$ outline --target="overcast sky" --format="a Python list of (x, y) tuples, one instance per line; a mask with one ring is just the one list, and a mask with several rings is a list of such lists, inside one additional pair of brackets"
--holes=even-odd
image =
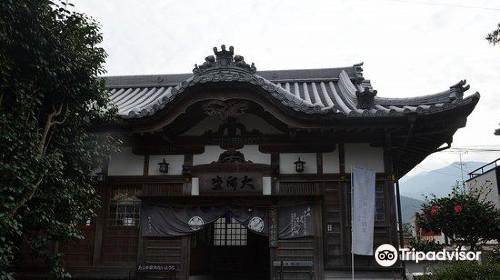
[[(166, 73), (190, 73), (194, 64), (203, 62), (205, 56), (212, 54), (212, 48), (222, 44), (233, 45), (236, 53), (244, 56), (247, 62), (254, 62), (258, 70), (316, 68), (347, 66), (364, 61), (364, 77), (370, 79), (379, 96), (396, 97), (418, 96), (442, 91), (464, 78), (472, 87), (465, 95), (481, 92), (481, 100), (469, 119), (467, 125), (455, 134), (453, 147), (468, 147), (485, 146), (500, 150), (500, 136), (493, 136), (494, 128), (499, 128), (500, 116), (500, 46), (491, 46), (484, 38), (500, 21), (500, 1), (460, 0), (397, 0), (263, 1), (181, 1), (69, 0), (77, 10), (85, 13), (101, 23), (104, 37), (103, 45), (109, 56), (105, 66), (109, 75), (161, 74)], [(413, 174), (445, 166), (460, 159), (458, 153), (442, 152), (430, 156), (409, 174)], [(500, 157), (500, 152), (470, 152), (462, 155), (463, 160), (490, 161)]]

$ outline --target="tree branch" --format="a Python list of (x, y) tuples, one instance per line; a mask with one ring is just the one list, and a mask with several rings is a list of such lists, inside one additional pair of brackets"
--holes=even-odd
[(45, 173), (43, 173), (40, 177), (38, 181), (36, 182), (31, 190), (24, 193), (23, 197), (16, 205), (10, 213), (11, 216), (13, 217), (17, 212), (26, 202), (32, 198), (42, 181), (45, 175)]
[(53, 104), (53, 110), (49, 115), (48, 113), (47, 119), (38, 148), (39, 154), (39, 156), (42, 156), (46, 150), (45, 146), (48, 146), (48, 135), (50, 131), (54, 125), (63, 123), (66, 120), (68, 109), (66, 109), (66, 112), (64, 117), (62, 121), (54, 121), (55, 118), (59, 116), (62, 112), (64, 105), (62, 102), (57, 109)]
[[(59, 121), (55, 121), (51, 122), (53, 123), (53, 125), (63, 124), (66, 120), (69, 114), (68, 115), (69, 111), (69, 107), (67, 106), (65, 110), (65, 112), (63, 118)], [(60, 113), (59, 111), (59, 113), (58, 116)]]
[[(44, 155), (48, 146), (49, 139), (49, 135), (53, 126), (58, 124), (62, 124), (66, 120), (68, 113), (68, 108), (67, 108), (64, 116), (61, 121), (54, 121), (55, 118), (61, 115), (64, 105), (62, 102), (57, 109), (53, 104), (53, 111), (48, 114), (47, 118), (42, 135), (38, 148), (38, 156), (40, 157)], [(12, 210), (10, 214), (13, 217), (21, 207), (26, 204), (26, 202), (30, 200), (33, 196), (37, 190), (39, 186), (43, 180), (45, 173), (43, 173), (38, 180), (29, 191), (26, 191), (21, 199)]]

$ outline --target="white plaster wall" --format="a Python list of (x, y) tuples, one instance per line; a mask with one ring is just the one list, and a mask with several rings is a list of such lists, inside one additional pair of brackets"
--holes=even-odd
[[(283, 153), (279, 155), (280, 159), (279, 161), (280, 167), (280, 174), (312, 174), (317, 173), (317, 159), (315, 153)], [(305, 162), (304, 167), (304, 171), (300, 173), (296, 172), (295, 166), (294, 162), (298, 160), (298, 156)]]
[(238, 150), (245, 155), (245, 160), (249, 160), (253, 162), (253, 163), (266, 164), (271, 164), (271, 155), (269, 154), (265, 154), (259, 151), (258, 145), (245, 145), (242, 149)]
[(323, 173), (340, 173), (339, 160), (339, 156), (338, 149), (335, 149), (335, 151), (327, 153), (323, 153), (322, 155), (323, 163)]
[(370, 169), (376, 172), (384, 172), (384, 164), (383, 149), (378, 147), (372, 147), (367, 143), (345, 144), (345, 164), (346, 172), (350, 173), (351, 168), (356, 167)]
[(470, 190), (475, 191), (473, 190), (478, 190), (483, 189), (485, 193), (491, 190), (486, 196), (482, 195), (488, 200), (495, 204), (496, 209), (500, 209), (500, 200), (499, 187), (496, 174), (496, 170), (493, 169), (471, 180), (467, 183)]
[(143, 175), (144, 160), (144, 156), (140, 155), (133, 155), (131, 147), (123, 147), (120, 153), (113, 153), (110, 158), (108, 169), (108, 176), (130, 176)]
[(199, 194), (199, 178), (197, 177), (193, 177), (191, 181), (191, 195), (196, 196), (200, 195)]
[[(148, 174), (151, 175), (181, 175), (182, 173), (182, 166), (184, 163), (184, 155), (150, 155), (149, 162), (149, 167)], [(162, 162), (164, 158), (167, 163), (169, 163), (169, 171), (167, 174), (159, 172), (159, 167), (158, 163)]]
[(271, 177), (263, 177), (263, 195), (271, 195), (272, 192), (271, 191), (272, 186), (271, 181)]
[(208, 164), (209, 164), (215, 161), (218, 161), (219, 155), (225, 151), (218, 146), (213, 145), (215, 146), (205, 146), (205, 150), (204, 153), (197, 155), (193, 155), (193, 165)]

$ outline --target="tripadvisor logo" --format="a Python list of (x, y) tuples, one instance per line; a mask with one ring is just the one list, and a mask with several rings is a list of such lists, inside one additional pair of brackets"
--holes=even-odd
[(465, 251), (459, 251), (459, 249), (453, 250), (445, 250), (434, 252), (425, 252), (406, 249), (400, 249), (399, 255), (395, 247), (389, 244), (383, 244), (378, 247), (375, 253), (375, 258), (378, 264), (385, 267), (391, 266), (395, 264), (399, 256), (405, 261), (414, 261), (417, 263), (422, 260), (433, 261), (478, 261), (480, 258), (481, 252)]
[(391, 266), (396, 263), (396, 262), (398, 258), (398, 253), (396, 249), (392, 245), (388, 244), (383, 244), (378, 247), (375, 253), (375, 258), (378, 264), (385, 267)]

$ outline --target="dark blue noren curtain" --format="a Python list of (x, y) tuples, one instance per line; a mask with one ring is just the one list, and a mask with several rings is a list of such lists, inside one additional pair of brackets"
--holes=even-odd
[(226, 208), (222, 206), (190, 207), (166, 206), (148, 203), (143, 203), (141, 207), (141, 234), (145, 237), (173, 237), (187, 235), (204, 228), (209, 224), (215, 221), (225, 213)]
[[(265, 236), (269, 236), (269, 210), (265, 207), (260, 207), (233, 205), (229, 207), (221, 205), (215, 206), (169, 206), (144, 202), (141, 208), (141, 234), (145, 237), (173, 237), (187, 235), (202, 229), (219, 218), (223, 216), (229, 211), (232, 218), (253, 232)], [(278, 212), (279, 227), (279, 239), (285, 239), (297, 238), (314, 235), (313, 205), (309, 204), (300, 205), (281, 207)]]
[(269, 212), (268, 208), (264, 207), (252, 207), (232, 205), (230, 208), (233, 218), (241, 224), (253, 232), (261, 235), (268, 236), (269, 234)]

